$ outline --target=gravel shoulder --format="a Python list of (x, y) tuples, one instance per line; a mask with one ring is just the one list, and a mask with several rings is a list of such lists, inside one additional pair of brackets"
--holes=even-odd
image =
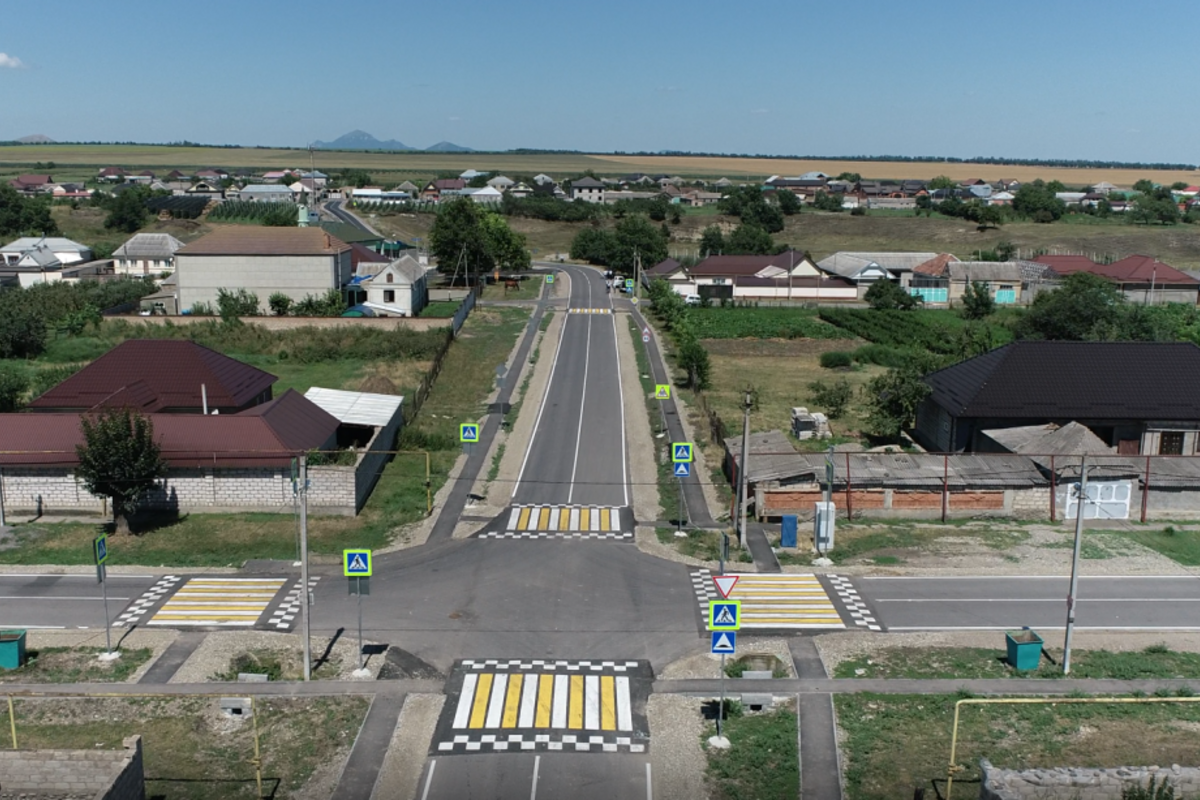
[[(656, 677), (663, 680), (715, 679), (721, 677), (720, 656), (711, 654), (708, 649), (698, 645), (696, 652), (663, 666)], [(772, 655), (779, 659), (789, 678), (796, 678), (790, 650), (786, 639), (774, 637), (757, 637), (747, 636), (743, 633), (738, 639), (738, 658), (750, 655)], [(730, 679), (730, 692), (736, 692), (739, 686), (743, 686), (740, 679)]]
[(701, 714), (702, 699), (676, 695), (654, 694), (647, 701), (646, 714), (652, 738), (649, 754), (653, 777), (653, 797), (666, 799), (687, 798), (691, 800), (707, 800), (709, 795), (705, 781), (707, 759), (701, 745), (705, 727)]
[(439, 716), (445, 701), (445, 695), (436, 694), (409, 694), (405, 700), (388, 750), (386, 754), (372, 796), (372, 800), (405, 800), (418, 797), (419, 781)]
[[(204, 641), (170, 679), (168, 683), (202, 683), (213, 682), (213, 675), (227, 671), (233, 658), (242, 653), (268, 651), (280, 656), (281, 660), (297, 669), (302, 669), (302, 636), (298, 634), (281, 634), (258, 631), (216, 631), (208, 635)], [(357, 668), (357, 637), (342, 637), (334, 644), (329, 654), (329, 660), (336, 670), (333, 674), (325, 675), (327, 679), (351, 681), (375, 680), (384, 660), (379, 657), (371, 658), (366, 665), (371, 675), (359, 678), (352, 674)], [(315, 636), (312, 641), (313, 660), (319, 659), (328, 646), (328, 640)], [(373, 643), (364, 639), (364, 646)]]

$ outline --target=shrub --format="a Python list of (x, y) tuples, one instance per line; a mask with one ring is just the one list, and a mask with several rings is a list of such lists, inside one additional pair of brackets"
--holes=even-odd
[(848, 405), (853, 396), (853, 390), (847, 380), (843, 378), (832, 385), (819, 381), (808, 384), (814, 403), (824, 409), (828, 417), (832, 419), (839, 419), (844, 415)]
[(869, 344), (861, 347), (853, 352), (853, 357), (859, 364), (872, 364), (887, 367), (899, 367), (910, 361), (912, 357), (912, 352), (903, 349), (876, 344)]
[(853, 353), (842, 351), (823, 352), (819, 358), (821, 367), (828, 369), (842, 368), (851, 366), (853, 361)]
[(0, 366), (0, 412), (7, 413), (18, 411), (22, 404), (21, 399), (29, 386), (29, 380), (25, 372), (15, 365), (6, 364)]

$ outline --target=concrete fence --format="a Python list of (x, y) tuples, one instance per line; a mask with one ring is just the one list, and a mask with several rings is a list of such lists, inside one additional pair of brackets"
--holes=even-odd
[(123, 750), (0, 750), (0, 788), (9, 795), (24, 797), (27, 791), (34, 798), (52, 794), (94, 798), (94, 800), (145, 800), (143, 757), (141, 737), (136, 735), (123, 739)]

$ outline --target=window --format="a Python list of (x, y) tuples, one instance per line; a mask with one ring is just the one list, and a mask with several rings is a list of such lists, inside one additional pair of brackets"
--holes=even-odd
[(1159, 455), (1183, 455), (1184, 432), (1161, 432), (1160, 437)]
[(388, 273), (386, 276), (386, 283), (393, 283), (393, 281), (394, 277), (392, 273)]
[(395, 298), (395, 294), (394, 290), (384, 290), (384, 303), (393, 303)]

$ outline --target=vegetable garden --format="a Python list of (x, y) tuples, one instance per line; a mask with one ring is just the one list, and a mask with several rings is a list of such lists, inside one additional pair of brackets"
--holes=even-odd
[(745, 307), (723, 308), (705, 308), (695, 307), (687, 309), (687, 320), (696, 337), (700, 339), (772, 338), (789, 339), (809, 338), (814, 339), (851, 339), (854, 333), (819, 320), (813, 312), (790, 308)]
[(223, 202), (209, 213), (209, 221), (253, 223), (268, 226), (294, 226), (298, 224), (298, 206), (293, 203), (281, 202), (262, 202), (238, 200)]
[[(820, 309), (819, 318), (849, 333), (878, 345), (909, 350), (914, 349), (945, 355), (958, 355), (962, 347), (962, 337), (968, 323), (954, 312), (938, 310), (905, 311), (897, 310), (832, 309)], [(1013, 336), (1009, 329), (1001, 325), (985, 321), (970, 323), (992, 348), (1011, 342)]]

